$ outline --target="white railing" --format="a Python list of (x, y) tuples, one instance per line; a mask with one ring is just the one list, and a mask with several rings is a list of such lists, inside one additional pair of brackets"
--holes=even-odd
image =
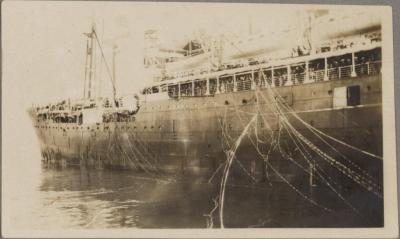
[(313, 71), (309, 72), (309, 80), (313, 82), (323, 81), (325, 77), (325, 71), (323, 70), (316, 70), (318, 71)]
[(339, 67), (339, 72), (338, 79), (347, 78), (351, 77), (352, 75), (352, 67), (351, 65), (349, 66)]
[(293, 85), (303, 84), (306, 77), (306, 73), (304, 71), (303, 73), (293, 74), (291, 74), (291, 80)]
[[(256, 86), (261, 88), (270, 87), (275, 87), (305, 84), (315, 82), (333, 80), (338, 80), (348, 78), (355, 76), (366, 76), (379, 74), (381, 70), (381, 61), (376, 61), (374, 62), (369, 62), (355, 65), (354, 67), (350, 65), (332, 68), (317, 70), (310, 70), (309, 72), (291, 73), (289, 79), (287, 74), (275, 75), (273, 77), (270, 75), (262, 74), (252, 81), (251, 77), (224, 78), (220, 79), (218, 87), (215, 80), (214, 84), (209, 83), (210, 90), (210, 94), (231, 92), (251, 90)], [(179, 90), (182, 96), (201, 96), (206, 94), (206, 84), (200, 84), (196, 83), (193, 92), (191, 87), (182, 87), (182, 84), (180, 90), (172, 87), (168, 87), (169, 95), (172, 97), (179, 97), (178, 94)]]
[(249, 78), (247, 78), (243, 80), (238, 80), (237, 83), (237, 90), (240, 91), (250, 90), (251, 88), (251, 79)]
[(329, 68), (331, 69), (327, 69), (327, 73), (328, 79), (332, 80), (336, 80), (339, 79), (339, 73), (340, 68)]

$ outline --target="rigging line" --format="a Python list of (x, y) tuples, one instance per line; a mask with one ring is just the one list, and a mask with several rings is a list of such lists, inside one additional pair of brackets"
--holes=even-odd
[[(383, 160), (383, 157), (376, 155), (366, 151), (360, 149), (356, 147), (346, 143), (331, 136), (321, 131), (310, 125), (306, 122), (301, 119), (298, 119), (304, 124), (307, 126), (313, 131), (317, 132), (322, 135), (334, 141), (350, 148), (356, 151), (358, 151), (367, 155), (371, 156), (371, 157)], [(298, 116), (294, 116), (297, 118), (298, 118)], [(291, 114), (293, 114), (292, 112)]]
[[(356, 147), (346, 143), (333, 137), (326, 134), (321, 131), (310, 125), (299, 117), (296, 113), (287, 103), (277, 91), (268, 85), (267, 89), (268, 89), (272, 90), (277, 97), (281, 100), (283, 105), (287, 110), (290, 113), (295, 117), (301, 122), (305, 125), (308, 126), (317, 132), (335, 141), (336, 142), (346, 146), (354, 150), (361, 152), (370, 156), (373, 157), (380, 159), (383, 159), (383, 157), (376, 155), (366, 151), (360, 149)], [(265, 77), (264, 74), (265, 73), (261, 71), (263, 77)]]
[(216, 175), (218, 171), (222, 168), (222, 166), (226, 164), (226, 160), (225, 162), (221, 163), (218, 167), (214, 172), (208, 181), (208, 183), (211, 183), (213, 179)]
[[(255, 182), (257, 181), (245, 168), (242, 163), (238, 160), (233, 161), (236, 162), (239, 166), (244, 172), (248, 177), (249, 177)], [(222, 165), (223, 165), (227, 162), (220, 164), (220, 165), (217, 169), (213, 174), (209, 181), (209, 183), (210, 183), (212, 179), (220, 169)], [(225, 132), (223, 136), (224, 136), (224, 137), (227, 141), (226, 143), (228, 148), (232, 148), (231, 147), (227, 138), (229, 136), (225, 135), (228, 134)], [(228, 149), (227, 151), (229, 151)], [(226, 151), (225, 153), (227, 153)]]
[[(313, 132), (319, 139), (327, 145), (333, 150), (337, 153), (350, 164), (357, 169), (367, 177), (372, 180), (374, 179), (368, 172), (363, 169), (358, 165), (354, 162), (352, 161), (333, 146), (330, 144), (319, 135), (317, 133)], [(310, 132), (311, 131), (313, 130), (309, 128)]]
[[(138, 138), (137, 133), (134, 136), (133, 132), (128, 135), (128, 142), (131, 147), (142, 156), (142, 157), (146, 162), (151, 167), (155, 170), (159, 170), (158, 164), (159, 166), (160, 164), (158, 160), (157, 160), (155, 155), (153, 155), (149, 152), (147, 150), (144, 146), (141, 151), (138, 146), (137, 148), (135, 145), (135, 144), (130, 142), (129, 135), (137, 141), (133, 141), (139, 143), (138, 145), (140, 146), (140, 142), (137, 139)], [(152, 163), (148, 161), (147, 158), (150, 160), (152, 160), (155, 165), (151, 164)]]
[[(381, 198), (381, 193), (379, 190), (379, 185), (378, 185), (373, 182), (372, 182), (353, 170), (339, 162), (330, 156), (325, 153), (308, 140), (295, 129), (290, 125), (288, 125), (299, 138), (305, 143), (315, 152), (322, 158), (326, 160), (326, 161), (337, 169), (342, 173), (363, 187), (377, 196)], [(351, 176), (354, 175), (356, 176)]]
[[(142, 152), (136, 148), (134, 144), (131, 143), (130, 138), (129, 140), (129, 136), (128, 134), (127, 140), (129, 144), (130, 148), (130, 151), (131, 149), (132, 153), (134, 153), (133, 149), (140, 155), (138, 156), (141, 156), (147, 165), (149, 165), (150, 168), (157, 171), (157, 168), (152, 164), (148, 161), (146, 156), (142, 154)], [(133, 145), (133, 147), (131, 146)]]
[(244, 166), (239, 160), (235, 160), (234, 162), (238, 164), (240, 168), (244, 171), (247, 176), (255, 182), (257, 182), (256, 178), (251, 175), (251, 174)]
[(147, 153), (149, 157), (153, 158), (153, 160), (157, 163), (159, 163), (157, 159), (156, 160), (157, 153), (153, 151), (151, 147), (147, 147), (149, 146), (142, 141), (138, 133), (135, 133), (134, 136), (132, 132), (131, 134), (135, 140), (142, 149), (143, 151)]
[[(265, 163), (273, 170), (275, 174), (285, 182), (291, 188), (309, 202), (314, 205), (326, 211), (332, 212), (332, 209), (326, 207), (322, 205), (317, 203), (316, 201), (311, 198), (307, 196), (292, 184), (282, 175), (274, 168), (270, 162), (263, 157), (263, 155), (258, 148), (256, 148), (252, 138), (247, 135), (249, 138), (249, 139), (253, 146), (259, 154), (264, 160)], [(237, 117), (238, 115), (239, 120), (243, 126), (242, 116), (241, 118), (237, 111), (236, 112)], [(235, 103), (234, 106), (236, 110), (237, 108), (237, 107)], [(232, 95), (229, 96), (233, 97)], [(256, 116), (257, 115), (253, 116), (256, 117)]]
[[(113, 88), (115, 88), (113, 76), (112, 77), (111, 71), (105, 58), (104, 53), (99, 40), (97, 35), (96, 30), (93, 29), (93, 32), (95, 36), (96, 40), (97, 43), (100, 49), (102, 57), (104, 61), (108, 75), (112, 84)], [(114, 101), (114, 105), (115, 103), (115, 99), (113, 99)]]
[[(379, 187), (380, 186), (368, 179), (369, 174), (368, 176), (363, 176), (363, 175), (358, 173), (353, 170), (352, 170), (336, 160), (331, 157), (322, 151), (309, 141), (302, 135), (290, 125), (291, 129), (292, 127), (295, 133), (301, 136), (300, 138), (305, 140), (312, 145), (311, 148), (315, 148), (326, 156), (324, 159), (334, 162), (334, 165), (341, 166), (342, 170), (344, 166), (349, 173), (350, 173), (351, 170), (351, 173), (357, 174), (356, 176), (362, 177), (361, 178), (365, 183), (365, 181), (372, 184), (377, 187)], [(279, 114), (285, 119), (287, 120), (287, 118), (278, 105), (279, 101), (277, 100), (281, 100), (281, 104), (283, 104), (283, 108), (287, 107), (285, 108), (289, 111), (290, 107), (283, 103), (284, 101), (280, 95), (280, 94), (276, 92), (276, 89), (274, 94), (273, 92), (272, 94), (276, 95), (277, 98), (275, 98), (274, 103), (275, 104)], [(293, 115), (301, 121), (302, 121), (299, 116)], [(273, 91), (274, 90), (270, 87), (266, 88), (271, 91)], [(264, 95), (262, 94), (261, 94), (264, 99), (265, 99)], [(322, 155), (318, 153), (321, 157), (322, 157)]]
[[(139, 155), (133, 151), (129, 140), (129, 136), (128, 136), (129, 148), (133, 155), (134, 160), (142, 167), (146, 167), (145, 163), (143, 163), (141, 159), (137, 156)], [(129, 152), (127, 152), (124, 150), (127, 153), (125, 154), (129, 154)], [(150, 163), (150, 169), (152, 165)], [(143, 154), (141, 157), (144, 158)], [(140, 154), (139, 150), (138, 153)], [(121, 147), (123, 150), (122, 146)]]
[(93, 79), (91, 87), (92, 87), (93, 91), (91, 89), (92, 95), (96, 95), (96, 86), (97, 88), (96, 81), (97, 65), (97, 48), (93, 47)]
[[(315, 171), (320, 180), (330, 188), (343, 202), (359, 215), (361, 215), (361, 214), (358, 209), (357, 209), (347, 200), (344, 197), (332, 184), (332, 183), (338, 186), (338, 185), (332, 178), (327, 175), (327, 173), (314, 162)], [(298, 148), (305, 160), (311, 164), (304, 152), (300, 148), (292, 137), (293, 137), (289, 131), (288, 132), (289, 134), (296, 146)], [(299, 143), (303, 148), (309, 156), (311, 158), (312, 158), (309, 154), (309, 153), (304, 147), (304, 146), (300, 140)], [(331, 184), (329, 181), (330, 179), (332, 182)]]
[(138, 161), (142, 161), (138, 159), (137, 155), (132, 149), (131, 145), (129, 145), (130, 147), (129, 148), (132, 154), (135, 161), (139, 163), (137, 164), (141, 163)]
[[(297, 193), (300, 195), (309, 202), (314, 205), (326, 211), (330, 212), (334, 211), (333, 210), (320, 204), (319, 204), (314, 200), (307, 196), (297, 188), (291, 183), (281, 174), (276, 170), (268, 160), (265, 160), (266, 164), (273, 170), (275, 174)], [(256, 150), (260, 155), (260, 156), (264, 158), (260, 152), (258, 148), (256, 148)], [(254, 142), (250, 139), (253, 145), (254, 147)]]
[[(332, 183), (336, 185), (337, 186), (339, 186), (332, 178), (328, 176), (326, 172), (321, 168), (314, 164), (316, 170), (315, 171), (320, 180), (330, 188), (343, 202), (359, 215), (361, 215), (361, 214), (358, 209), (349, 202), (332, 184)], [(296, 143), (294, 139), (293, 140), (293, 141), (299, 149), (303, 157), (309, 162), (309, 161), (305, 155), (305, 153), (299, 147)], [(301, 141), (299, 141), (299, 143), (310, 158), (312, 158), (308, 151), (305, 148)], [(330, 179), (332, 182), (331, 184), (329, 181)]]
[(229, 175), (229, 171), (234, 158), (235, 154), (237, 150), (240, 145), (242, 139), (247, 133), (247, 131), (250, 126), (255, 120), (256, 116), (254, 116), (247, 125), (242, 132), (242, 133), (236, 141), (232, 150), (229, 151), (229, 157), (226, 165), (225, 166), (224, 174), (223, 178), (221, 182), (221, 188), (220, 193), (221, 197), (220, 198), (220, 208), (219, 212), (221, 228), (224, 228), (223, 215), (224, 204), (224, 200), (226, 184)]
[[(284, 114), (280, 108), (278, 104), (280, 102), (276, 101), (274, 102), (277, 108), (276, 108), (277, 110), (282, 116), (283, 121), (291, 128), (296, 135), (303, 140), (304, 136), (303, 136), (296, 130), (293, 127), (289, 122)], [(307, 139), (309, 145), (311, 148), (315, 147), (316, 149), (316, 146), (309, 141)], [(327, 157), (322, 157), (328, 160), (330, 160), (328, 155), (324, 153)], [(348, 171), (349, 170), (351, 170), (347, 167), (346, 167), (343, 165)], [(339, 163), (336, 160), (335, 159), (335, 164)], [(357, 172), (353, 171), (352, 171), (353, 173), (358, 174)], [(341, 165), (339, 165), (339, 166), (343, 166)]]
[[(100, 61), (99, 70), (99, 74), (98, 91), (98, 96), (101, 96), (102, 86), (102, 73), (103, 67), (101, 66), (103, 66), (102, 62), (103, 64), (103, 59), (101, 56)], [(102, 27), (101, 38), (101, 42), (103, 42), (104, 38), (104, 20), (103, 18)]]
[[(370, 175), (355, 164), (353, 163), (350, 164), (355, 167), (362, 172), (358, 172), (354, 169), (351, 170), (349, 167), (346, 167), (347, 169), (352, 171), (357, 176), (364, 177), (360, 180), (363, 180), (368, 183), (374, 185), (378, 190), (382, 190), (381, 189), (380, 185), (374, 182), (373, 183), (374, 179)], [(287, 119), (285, 116), (285, 118), (289, 127), (291, 127), (295, 132), (296, 133), (300, 135), (300, 133), (296, 130), (294, 129), (292, 125), (289, 125), (290, 124)], [(339, 161), (335, 160), (337, 162), (339, 162), (335, 164), (341, 163)], [(317, 148), (314, 144), (313, 146)], [(324, 154), (328, 156), (325, 152)], [(328, 160), (331, 160), (327, 158), (325, 158)], [(345, 159), (348, 161), (350, 160)], [(323, 142), (325, 142), (324, 139)], [(311, 141), (310, 143), (312, 144)]]
[[(314, 160), (310, 160), (313, 158), (308, 151), (303, 143), (297, 137), (296, 139), (294, 134), (293, 136), (294, 133), (290, 131), (290, 128), (285, 128), (296, 147), (300, 152), (304, 159), (310, 164), (314, 164), (314, 166), (322, 172), (326, 174), (323, 170), (322, 168), (317, 168), (318, 165), (316, 161)], [(332, 180), (332, 182), (338, 185), (337, 183)], [(327, 175), (328, 179), (332, 179), (328, 176)], [(297, 140), (298, 142), (295, 141)]]
[[(120, 151), (121, 152), (122, 152), (132, 165), (133, 164), (134, 164), (132, 159), (131, 156), (130, 158), (128, 154), (121, 145), (122, 144), (118, 144), (119, 147), (117, 147)], [(147, 168), (142, 165), (137, 159), (137, 158), (134, 157), (134, 160), (136, 160), (139, 166), (144, 172), (148, 173), (148, 172)]]
[[(358, 214), (360, 214), (357, 209), (353, 206), (346, 200), (343, 197), (340, 193), (338, 193), (336, 189), (330, 186), (330, 183), (321, 175), (317, 171), (319, 178), (320, 176), (323, 181), (327, 181), (324, 183), (326, 184), (337, 194), (340, 199), (344, 201), (346, 205), (347, 205), (351, 208)], [(262, 157), (265, 159), (263, 155), (260, 151), (258, 147), (254, 144), (253, 140), (249, 135), (249, 138), (252, 144), (260, 155)], [(294, 159), (289, 158), (293, 163), (308, 173), (308, 171), (306, 170), (296, 162), (294, 161), (292, 160)], [(317, 204), (315, 204), (325, 209), (329, 209), (324, 206)], [(281, 149), (280, 144), (277, 144), (280, 151), (283, 156)], [(288, 185), (291, 187), (296, 190), (296, 188), (292, 185)], [(270, 163), (269, 162), (265, 162), (271, 167), (272, 167)], [(308, 200), (308, 198), (306, 197), (304, 198)], [(297, 193), (302, 193), (298, 190), (299, 192)], [(268, 124), (267, 121), (266, 123)], [(285, 128), (287, 131), (286, 127)], [(275, 171), (274, 168), (273, 170)], [(266, 161), (268, 161), (267, 159)], [(305, 196), (304, 194), (303, 196)], [(240, 119), (240, 116), (239, 117)]]
[[(369, 173), (364, 170), (359, 166), (346, 157), (346, 156), (336, 149), (319, 135), (318, 136), (318, 132), (314, 132), (313, 129), (313, 128), (317, 131), (314, 127), (310, 125), (306, 122), (302, 123), (305, 125), (307, 129), (308, 129), (315, 135), (324, 143), (332, 149), (342, 157), (343, 157), (343, 159), (361, 172), (366, 177), (372, 180), (373, 178)], [(298, 120), (302, 120), (296, 113), (288, 112), (294, 115)], [(277, 115), (281, 114), (283, 118), (285, 114), (289, 114), (287, 113), (282, 112), (280, 113), (276, 113), (276, 115)], [(252, 113), (243, 111), (238, 111), (248, 114), (253, 115), (256, 113)], [(264, 120), (263, 114), (260, 114)], [(330, 137), (332, 136), (326, 135), (326, 137)], [(287, 111), (291, 111), (287, 108), (286, 106)], [(321, 130), (320, 132), (323, 134), (324, 134)], [(283, 105), (282, 108), (285, 108)], [(281, 104), (283, 103), (281, 102), (280, 102)]]

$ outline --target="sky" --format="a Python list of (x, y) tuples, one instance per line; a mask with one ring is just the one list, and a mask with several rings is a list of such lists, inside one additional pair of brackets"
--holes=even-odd
[[(20, 96), (19, 102), (26, 106), (36, 103), (42, 103), (69, 98), (79, 98), (83, 95), (86, 37), (82, 34), (89, 31), (94, 21), (99, 37), (102, 41), (107, 63), (111, 66), (113, 44), (118, 46), (118, 53), (116, 59), (117, 92), (122, 95), (135, 93), (150, 82), (143, 69), (144, 30), (155, 29), (159, 31), (160, 38), (167, 43), (182, 43), (192, 33), (201, 29), (210, 34), (229, 33), (237, 35), (244, 35), (249, 33), (249, 23), (251, 23), (253, 33), (281, 31), (297, 25), (299, 6), (292, 6), (273, 4), (216, 3), (162, 3), (140, 2), (99, 2), (91, 1), (85, 2), (5, 1), (3, 5), (2, 23), (3, 39), (2, 43), (3, 51), (3, 88), (10, 86), (10, 94), (14, 97)], [(101, 67), (102, 93), (108, 96), (111, 92), (111, 85), (104, 63)], [(345, 9), (341, 8), (339, 12), (355, 10), (353, 8)], [(308, 10), (312, 6), (305, 6)]]
[[(72, 2), (7, 2), (3, 5), (4, 9), (3, 22), (4, 74), (5, 84), (20, 85), (16, 89), (20, 95), (25, 89), (24, 100), (29, 105), (33, 103), (40, 103), (67, 98), (78, 98), (83, 96), (84, 67), (86, 40), (82, 33), (90, 31), (91, 23), (95, 22), (99, 36), (103, 41), (103, 47), (108, 64), (111, 65), (111, 54), (113, 44), (117, 45), (119, 50), (116, 59), (116, 68), (117, 90), (121, 95), (139, 91), (149, 79), (144, 79), (143, 63), (144, 31), (148, 29), (157, 29), (161, 38), (167, 42), (178, 42), (186, 38), (194, 31), (201, 29), (211, 33), (226, 32), (233, 32), (237, 34), (248, 33), (250, 18), (255, 32), (264, 29), (281, 29), (291, 25), (290, 16), (294, 15), (296, 10), (292, 8), (285, 11), (277, 11), (276, 7), (256, 7), (243, 4), (163, 3), (91, 2)], [(103, 65), (102, 73), (103, 79), (102, 90), (106, 93), (111, 91), (111, 85)]]

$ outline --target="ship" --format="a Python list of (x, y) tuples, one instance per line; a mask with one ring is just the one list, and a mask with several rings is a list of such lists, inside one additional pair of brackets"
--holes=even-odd
[(222, 34), (215, 36), (200, 34), (186, 42), (181, 48), (162, 47), (156, 30), (145, 31), (146, 48), (143, 67), (152, 72), (153, 82), (139, 92), (121, 97), (117, 96), (115, 86), (115, 76), (109, 75), (114, 89), (112, 98), (94, 96), (93, 49), (101, 46), (94, 26), (87, 35), (87, 43), (84, 90), (83, 99), (69, 99), (45, 105), (34, 105), (28, 111), (40, 143), (43, 161), (101, 169), (127, 169), (137, 172), (152, 174), (176, 174), (202, 176), (210, 180), (216, 175), (222, 176), (230, 169), (233, 178), (245, 178), (258, 182), (279, 180), (298, 185), (302, 182), (313, 186), (317, 181), (328, 182), (332, 178), (359, 186), (372, 195), (382, 198), (383, 166), (382, 111), (382, 40), (380, 19), (367, 14), (354, 13), (358, 17), (348, 18), (339, 16), (334, 19), (324, 11), (310, 11), (303, 22), (305, 26), (272, 34), (263, 32), (236, 37)]

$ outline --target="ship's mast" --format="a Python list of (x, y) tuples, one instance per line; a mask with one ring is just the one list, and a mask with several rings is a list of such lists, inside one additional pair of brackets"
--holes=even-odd
[[(94, 71), (93, 69), (94, 59), (93, 60), (94, 47), (95, 27), (93, 23), (91, 33), (84, 33), (87, 38), (86, 58), (85, 69), (84, 93), (83, 97), (89, 99), (93, 98), (92, 97), (92, 90), (94, 78)], [(87, 87), (86, 89), (86, 85), (87, 83)]]
[(115, 101), (116, 98), (116, 81), (115, 60), (116, 54), (118, 53), (117, 49), (119, 48), (115, 45), (113, 47), (113, 76), (112, 78), (113, 82), (112, 87), (113, 85), (113, 97)]
[(113, 104), (114, 106), (116, 101), (115, 72), (115, 56), (117, 52), (116, 50), (116, 46), (114, 46), (113, 59), (113, 70), (112, 74), (106, 60), (102, 46), (99, 40), (96, 31), (95, 26), (93, 23), (92, 28), (90, 33), (83, 33), (87, 38), (87, 45), (86, 56), (85, 71), (84, 92), (83, 99), (93, 99), (94, 97), (92, 93), (94, 85), (94, 74), (94, 70), (93, 66), (94, 62), (94, 49), (96, 45), (97, 45), (104, 63), (113, 88)]
[(85, 66), (85, 72), (84, 81), (84, 85), (83, 90), (84, 88), (83, 95), (84, 100), (86, 97), (86, 87), (88, 67), (88, 62), (89, 54), (88, 56), (89, 50), (89, 40), (87, 39), (86, 49)]

